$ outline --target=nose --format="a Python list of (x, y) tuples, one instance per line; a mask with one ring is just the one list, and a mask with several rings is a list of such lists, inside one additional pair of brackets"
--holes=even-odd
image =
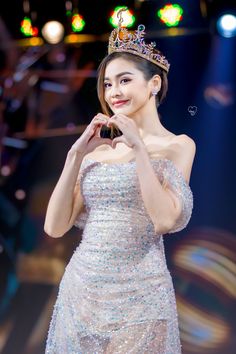
[(119, 85), (113, 85), (111, 89), (111, 97), (116, 97), (121, 95), (121, 91)]

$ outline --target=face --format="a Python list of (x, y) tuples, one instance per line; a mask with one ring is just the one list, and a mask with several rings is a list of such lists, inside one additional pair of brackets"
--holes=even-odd
[(106, 68), (104, 78), (104, 96), (105, 100), (114, 114), (119, 113), (132, 117), (136, 113), (140, 113), (148, 105), (150, 101), (151, 87), (150, 81), (146, 81), (142, 72), (138, 70), (134, 63), (126, 60), (122, 58), (117, 58), (108, 63)]

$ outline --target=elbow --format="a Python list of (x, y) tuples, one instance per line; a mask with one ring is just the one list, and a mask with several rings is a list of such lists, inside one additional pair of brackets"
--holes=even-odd
[(156, 235), (163, 235), (167, 233), (168, 233), (171, 228), (169, 225), (170, 224), (165, 223), (155, 222), (154, 225), (154, 230)]
[(53, 238), (59, 238), (63, 236), (64, 236), (65, 232), (62, 232), (62, 230), (56, 230), (55, 228), (49, 227), (46, 223), (44, 226), (44, 232), (49, 236)]
[(53, 238), (58, 238), (63, 237), (68, 230), (69, 230), (72, 225), (58, 222), (58, 219), (53, 218), (46, 215), (46, 217), (44, 223), (44, 232), (49, 236)]
[(154, 225), (155, 234), (159, 235), (163, 235), (168, 233), (172, 230), (179, 218), (179, 212), (177, 216), (177, 214), (172, 217), (173, 218), (167, 217), (162, 220), (159, 219), (154, 221), (153, 223)]

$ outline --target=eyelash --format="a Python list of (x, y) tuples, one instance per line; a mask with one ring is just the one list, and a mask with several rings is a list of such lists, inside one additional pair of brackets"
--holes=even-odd
[[(125, 84), (126, 83), (130, 81), (132, 80), (127, 78), (126, 78), (122, 78), (124, 79), (121, 79), (120, 83), (121, 82), (124, 80), (126, 80)], [(108, 88), (108, 86), (106, 86), (111, 84), (108, 83), (104, 83), (104, 88)]]

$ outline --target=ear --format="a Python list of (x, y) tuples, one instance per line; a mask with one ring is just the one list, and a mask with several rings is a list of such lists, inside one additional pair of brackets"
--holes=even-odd
[(151, 88), (154, 92), (155, 91), (159, 92), (161, 88), (162, 80), (160, 76), (156, 74), (157, 75), (154, 75), (151, 79)]

